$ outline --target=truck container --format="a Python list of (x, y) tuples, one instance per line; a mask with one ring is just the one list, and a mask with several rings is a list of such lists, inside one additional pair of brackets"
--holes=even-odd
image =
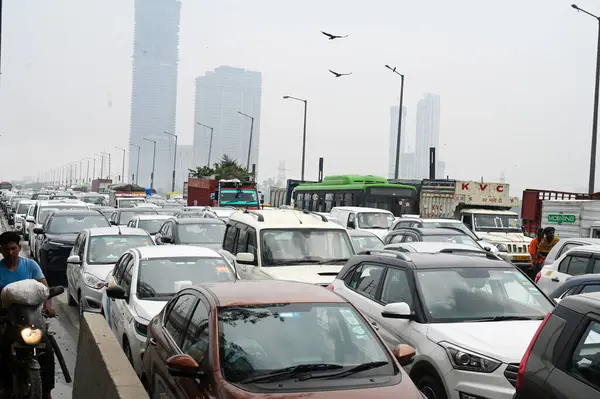
[(600, 200), (545, 200), (542, 204), (542, 225), (545, 227), (554, 227), (556, 236), (563, 238), (579, 238), (583, 237), (596, 238), (600, 238)]
[(140, 202), (145, 203), (147, 202), (147, 192), (145, 188), (134, 184), (119, 184), (110, 186), (108, 191), (109, 197), (109, 206), (117, 208), (130, 208), (135, 206), (135, 204)]
[(112, 180), (110, 179), (93, 179), (91, 185), (91, 191), (103, 194), (109, 193), (110, 185), (112, 184)]

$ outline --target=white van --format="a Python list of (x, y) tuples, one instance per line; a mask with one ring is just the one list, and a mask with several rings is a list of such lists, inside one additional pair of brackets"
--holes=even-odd
[(330, 212), (331, 216), (336, 218), (341, 221), (343, 225), (350, 229), (356, 229), (365, 230), (375, 234), (381, 238), (386, 234), (395, 221), (395, 217), (392, 212), (384, 209), (356, 207), (333, 207)]
[(347, 260), (355, 253), (347, 230), (341, 225), (328, 221), (327, 218), (314, 212), (289, 210), (246, 211), (233, 213), (227, 222), (222, 251), (227, 256), (235, 259), (237, 271), (241, 279), (273, 279), (299, 281), (326, 286), (332, 282)]

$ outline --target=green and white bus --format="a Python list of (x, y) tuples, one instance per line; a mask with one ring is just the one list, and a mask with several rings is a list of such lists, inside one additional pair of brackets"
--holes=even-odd
[(358, 175), (342, 175), (338, 176), (329, 176), (324, 178), (322, 183), (307, 183), (298, 185), (294, 190), (292, 197), (294, 201), (294, 207), (319, 212), (329, 212), (334, 206), (354, 206), (375, 208), (388, 210), (397, 216), (417, 213), (418, 207), (418, 199), (416, 187), (410, 185), (390, 183), (383, 177), (368, 175), (364, 176)]

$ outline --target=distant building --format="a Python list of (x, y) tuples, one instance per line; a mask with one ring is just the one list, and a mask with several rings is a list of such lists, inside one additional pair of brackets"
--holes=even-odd
[[(136, 179), (141, 186), (150, 187), (153, 157), (153, 144), (142, 138), (149, 138), (157, 142), (154, 181), (154, 188), (159, 192), (165, 193), (171, 190), (174, 139), (162, 132), (176, 133), (176, 105), (179, 29), (181, 4), (179, 0), (135, 0), (135, 23), (130, 127), (130, 138), (129, 143), (140, 148), (139, 175)], [(129, 176), (136, 172), (137, 148), (131, 148), (129, 159)]]
[(401, 163), (401, 171), (400, 178), (405, 179), (416, 179), (418, 175), (417, 167), (416, 156), (414, 152), (407, 152), (402, 154)]
[(439, 159), (439, 141), (440, 119), (440, 98), (438, 95), (427, 93), (424, 98), (419, 101), (417, 105), (416, 145), (416, 155), (417, 169), (418, 173), (416, 177), (421, 178), (428, 177), (429, 173), (429, 151), (430, 147), (436, 147), (436, 158)]
[(208, 160), (210, 137), (210, 129), (195, 124), (194, 129), (193, 158), (195, 166), (213, 164), (219, 161), (223, 155), (228, 155), (244, 166), (247, 164), (251, 125), (250, 119), (237, 113), (240, 111), (255, 118), (252, 135), (252, 144), (249, 165), (256, 164), (258, 169), (258, 160), (260, 137), (262, 78), (261, 73), (228, 66), (221, 66), (196, 79), (195, 121), (214, 128), (210, 160)]
[(179, 145), (178, 147), (176, 169), (176, 181), (175, 188), (177, 192), (182, 192), (183, 188), (183, 182), (187, 182), (188, 178), (189, 169), (194, 169), (195, 167), (193, 164), (193, 145)]
[[(389, 111), (390, 115), (389, 153), (388, 168), (388, 178), (393, 179), (395, 176), (396, 150), (397, 146), (399, 106), (391, 106)], [(406, 106), (403, 106), (402, 117), (400, 159), (399, 178), (408, 178), (405, 174), (404, 169), (402, 166), (405, 153), (406, 143), (406, 132), (405, 125), (406, 127), (407, 110)]]

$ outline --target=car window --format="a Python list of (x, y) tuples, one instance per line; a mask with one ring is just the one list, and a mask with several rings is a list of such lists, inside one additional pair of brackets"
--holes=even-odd
[(600, 259), (594, 259), (593, 267), (592, 272), (592, 274), (599, 274), (600, 272)]
[(131, 258), (127, 265), (122, 278), (119, 284), (126, 294), (129, 294), (130, 292), (132, 277), (133, 268), (134, 262), (133, 258)]
[(404, 242), (418, 242), (419, 240), (417, 235), (413, 233), (407, 233), (405, 236)]
[(412, 295), (406, 272), (405, 270), (393, 268), (388, 268), (383, 285), (381, 297), (381, 301), (386, 304), (398, 302), (404, 302), (412, 307)]
[(227, 224), (224, 238), (223, 249), (235, 254), (234, 251), (234, 247), (235, 245), (238, 228), (234, 225), (228, 225)]
[(406, 234), (397, 234), (392, 236), (388, 243), (400, 243), (402, 242), (405, 235)]
[(132, 256), (131, 254), (126, 254), (123, 256), (118, 260), (114, 269), (113, 276), (115, 280), (116, 283), (119, 284), (119, 282), (122, 277), (123, 273), (125, 269), (128, 265), (130, 260), (131, 260)]
[(375, 300), (376, 296), (377, 290), (381, 282), (384, 269), (384, 267), (376, 265), (364, 264), (362, 266), (356, 269), (350, 283), (350, 287), (370, 298)]
[(600, 292), (600, 284), (589, 284), (584, 286), (580, 293), (581, 294), (589, 293)]
[(572, 374), (578, 379), (586, 383), (596, 389), (600, 389), (600, 330), (600, 324), (594, 321), (592, 321), (582, 336), (575, 350), (571, 359), (569, 371)]
[(572, 276), (582, 275), (586, 273), (587, 266), (589, 262), (589, 258), (585, 257), (576, 256), (572, 256), (569, 264), (567, 273)]
[(568, 266), (571, 258), (570, 256), (566, 256), (559, 264), (558, 268), (558, 272), (567, 274), (566, 273), (568, 272)]
[(188, 315), (196, 299), (194, 295), (190, 294), (182, 294), (176, 301), (169, 311), (165, 325), (165, 329), (173, 339), (177, 345), (179, 345), (184, 335), (188, 319)]
[(183, 352), (191, 356), (198, 364), (202, 364), (208, 349), (209, 343), (209, 313), (207, 308), (203, 302), (198, 302), (193, 314), (189, 325), (181, 348)]

